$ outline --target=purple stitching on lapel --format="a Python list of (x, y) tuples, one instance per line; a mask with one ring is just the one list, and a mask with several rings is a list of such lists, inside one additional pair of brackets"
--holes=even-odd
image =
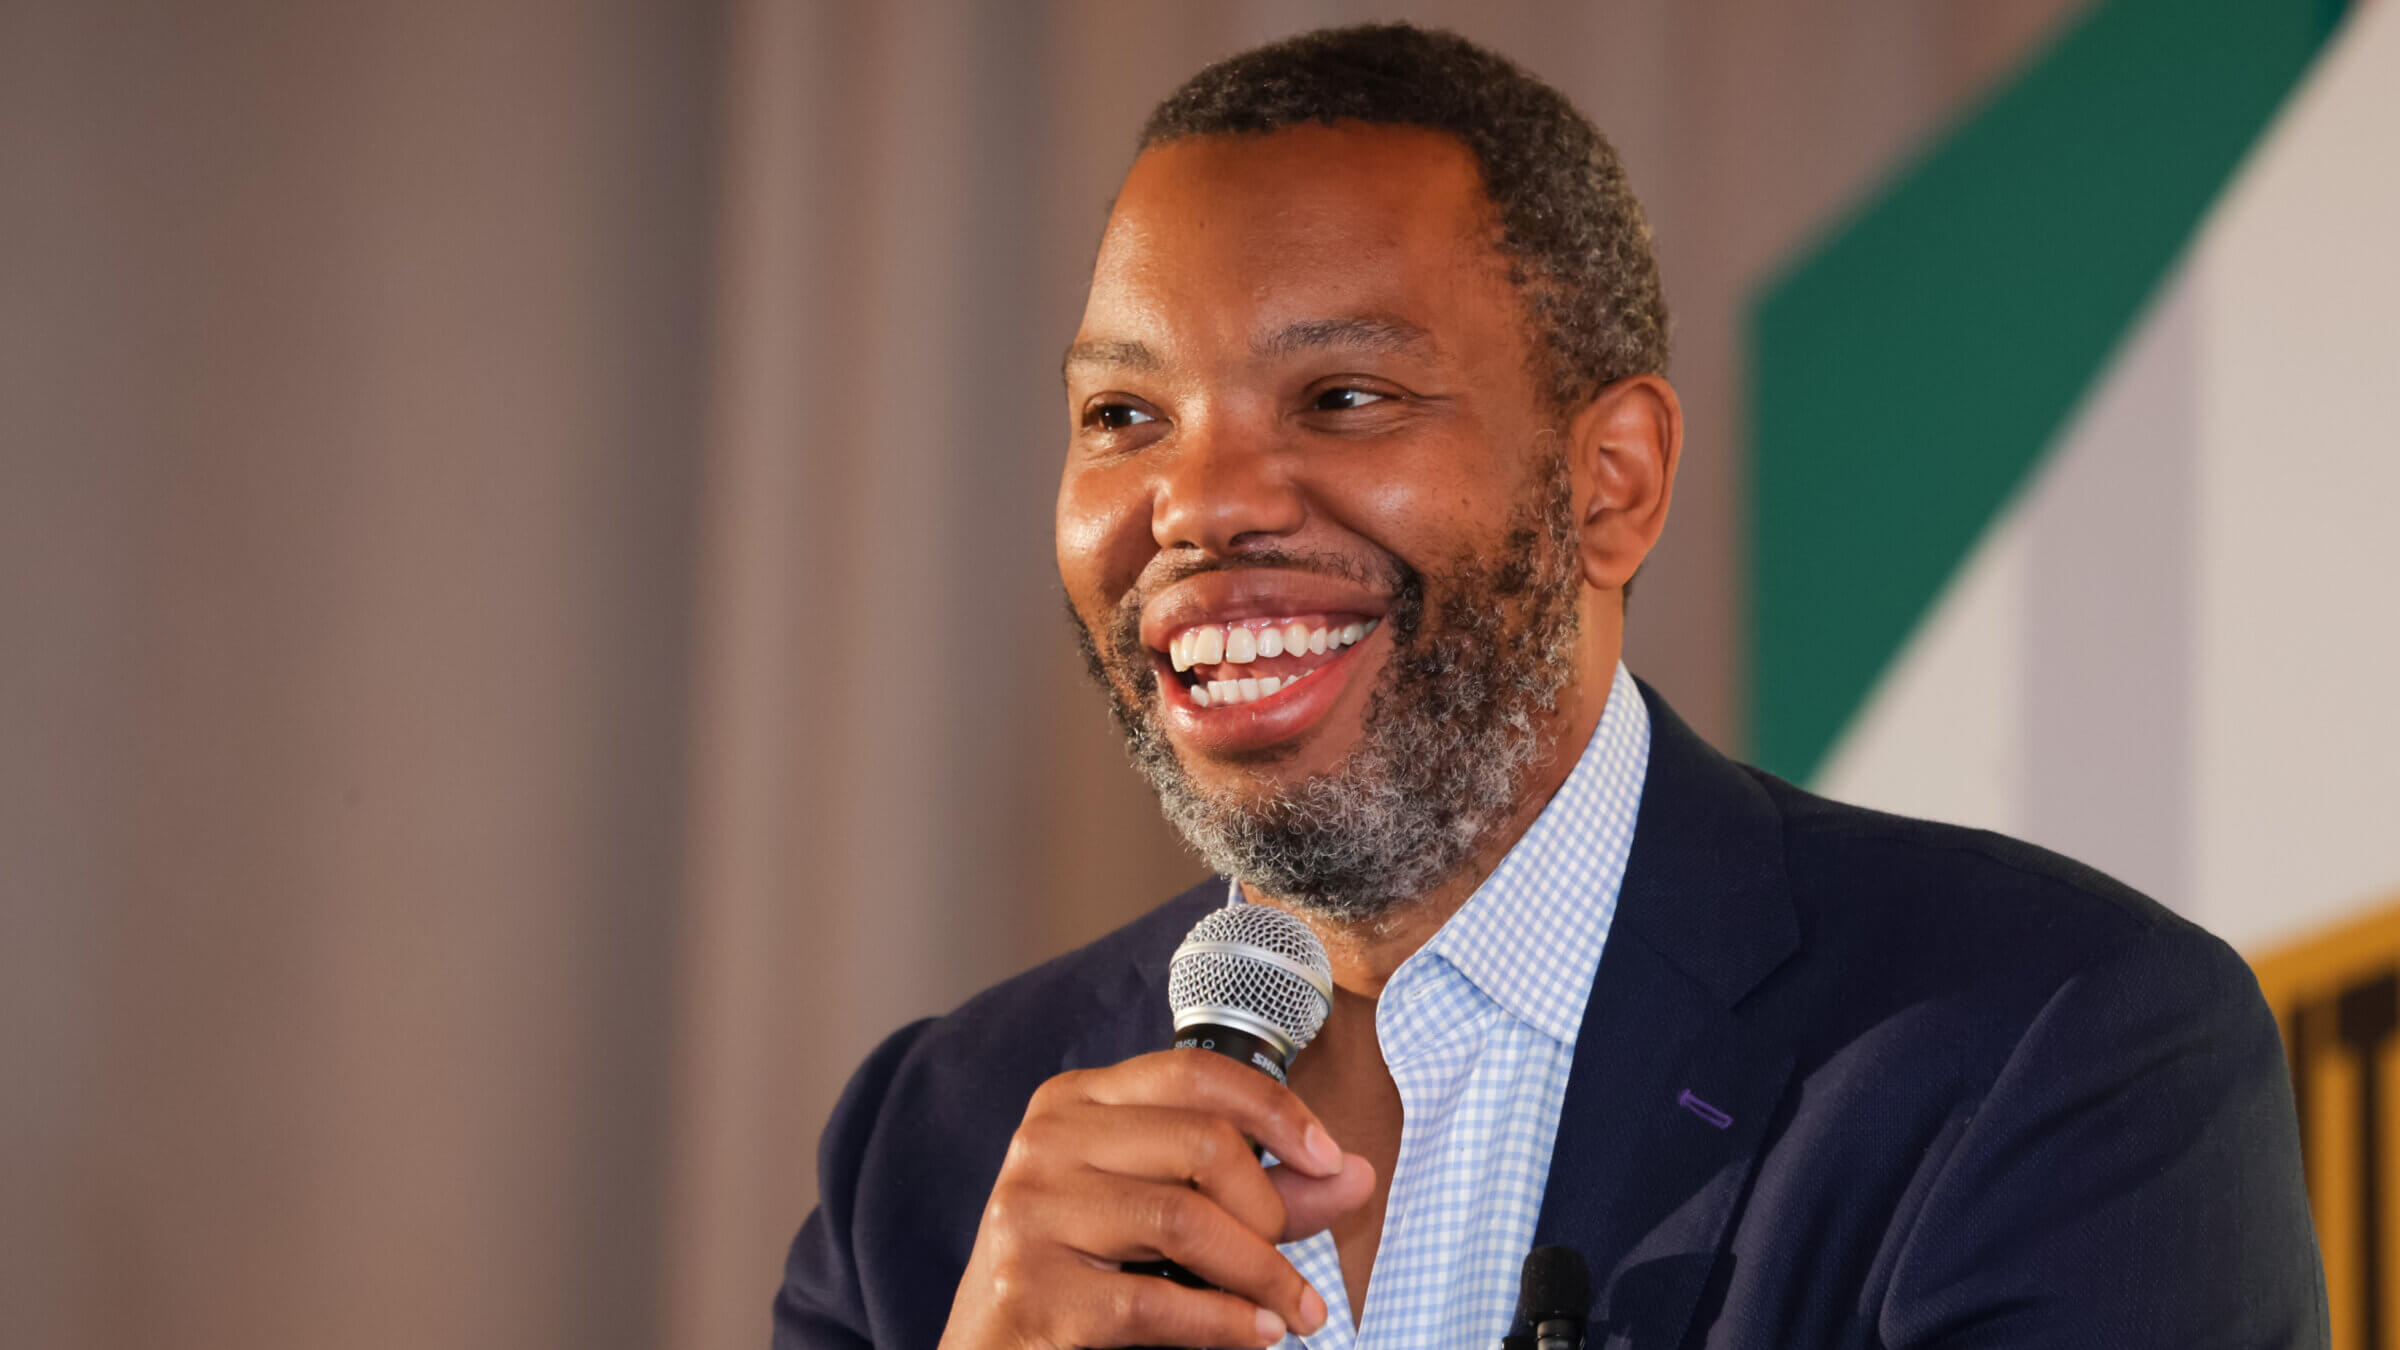
[(1733, 1122), (1732, 1117), (1718, 1108), (1698, 1098), (1688, 1088), (1682, 1091), (1678, 1099), (1679, 1104), (1719, 1130), (1728, 1129)]

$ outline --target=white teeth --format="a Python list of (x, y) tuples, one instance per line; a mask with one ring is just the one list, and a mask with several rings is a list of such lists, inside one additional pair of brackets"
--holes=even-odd
[[(1177, 673), (1205, 665), (1246, 664), (1259, 659), (1293, 655), (1320, 655), (1356, 644), (1380, 624), (1374, 620), (1313, 628), (1296, 619), (1280, 625), (1253, 629), (1235, 625), (1204, 625), (1193, 628), (1170, 640), (1167, 653)], [(1205, 708), (1252, 701), (1284, 690), (1313, 670), (1287, 677), (1207, 681), (1190, 686), (1194, 706)]]
[(1312, 672), (1288, 677), (1262, 677), (1209, 681), (1192, 686), (1188, 692), (1193, 704), (1199, 708), (1223, 707), (1254, 702), (1288, 690)]

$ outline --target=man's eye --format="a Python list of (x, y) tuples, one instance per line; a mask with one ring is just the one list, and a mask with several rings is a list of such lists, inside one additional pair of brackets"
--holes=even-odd
[(1389, 396), (1368, 390), (1354, 387), (1337, 387), (1325, 391), (1318, 395), (1312, 406), (1316, 411), (1335, 411), (1355, 409), (1386, 400)]
[(1086, 419), (1088, 424), (1107, 430), (1122, 430), (1138, 424), (1157, 420), (1153, 415), (1131, 405), (1122, 403), (1104, 403), (1088, 411)]

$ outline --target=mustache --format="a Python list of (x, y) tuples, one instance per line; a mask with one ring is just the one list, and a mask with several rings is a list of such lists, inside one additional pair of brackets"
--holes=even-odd
[(1120, 606), (1131, 604), (1137, 611), (1156, 593), (1190, 578), (1211, 573), (1257, 569), (1304, 572), (1335, 577), (1387, 594), (1399, 585), (1408, 568), (1396, 559), (1386, 559), (1388, 566), (1377, 570), (1351, 555), (1270, 547), (1245, 551), (1235, 556), (1197, 557), (1163, 551), (1153, 556)]

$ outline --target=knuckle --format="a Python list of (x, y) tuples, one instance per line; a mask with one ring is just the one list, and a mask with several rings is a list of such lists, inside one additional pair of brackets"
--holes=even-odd
[(1003, 1174), (1033, 1167), (1038, 1159), (1039, 1147), (1034, 1138), (1035, 1128), (1029, 1124), (1010, 1139), (1002, 1164)]
[(1073, 1136), (1071, 1129), (1056, 1116), (1046, 1115), (1027, 1120), (1011, 1139), (1006, 1161), (1023, 1167), (1032, 1167), (1063, 1151)]
[(1162, 1193), (1150, 1206), (1149, 1227), (1162, 1250), (1170, 1246), (1181, 1249), (1194, 1237), (1198, 1227), (1197, 1200), (1190, 1191), (1170, 1190)]
[(1249, 1138), (1239, 1126), (1220, 1116), (1208, 1122), (1195, 1146), (1196, 1171), (1199, 1175), (1212, 1177), (1221, 1183), (1229, 1181), (1231, 1172), (1252, 1162), (1253, 1154)]
[(982, 1220), (985, 1229), (1006, 1238), (1025, 1228), (1032, 1209), (1030, 1188), (1005, 1176), (994, 1188), (987, 1199)]
[(1207, 1173), (1225, 1156), (1226, 1134), (1233, 1128), (1220, 1118), (1210, 1117), (1194, 1123), (1190, 1130), (1186, 1145), (1188, 1158), (1195, 1173)]
[(1126, 1328), (1144, 1328), (1150, 1326), (1161, 1314), (1160, 1301), (1169, 1282), (1144, 1280), (1120, 1284), (1114, 1295), (1112, 1313), (1118, 1326)]
[(1024, 1297), (1027, 1284), (1013, 1262), (1001, 1262), (990, 1273), (988, 1284), (993, 1304), (1004, 1308), (1012, 1306)]
[(1082, 1071), (1066, 1071), (1047, 1080), (1037, 1087), (1029, 1100), (1027, 1115), (1028, 1120), (1054, 1109), (1063, 1101), (1077, 1096), (1076, 1082)]

